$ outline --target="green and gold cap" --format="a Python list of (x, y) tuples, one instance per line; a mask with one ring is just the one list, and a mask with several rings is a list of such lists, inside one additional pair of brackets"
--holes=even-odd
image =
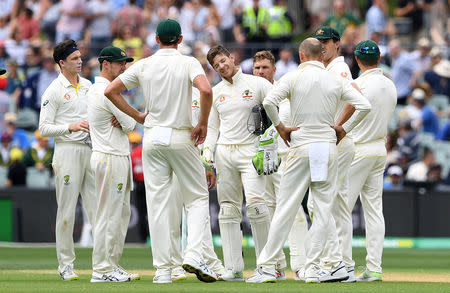
[(376, 60), (379, 58), (380, 54), (380, 50), (378, 46), (375, 41), (369, 40), (364, 40), (359, 43), (356, 47), (354, 52), (355, 56), (362, 60), (371, 61)]
[(113, 46), (109, 46), (102, 49), (98, 58), (98, 60), (101, 64), (104, 60), (111, 62), (119, 62), (121, 61), (132, 62), (135, 60), (127, 55), (125, 51), (117, 47)]
[(167, 19), (160, 22), (157, 27), (156, 33), (159, 38), (163, 41), (167, 43), (171, 43), (177, 41), (181, 34), (181, 28), (180, 24), (176, 21), (172, 19)]
[(334, 29), (328, 26), (323, 26), (319, 28), (314, 32), (313, 37), (320, 40), (321, 39), (333, 39), (338, 41), (340, 40), (340, 36), (338, 32)]

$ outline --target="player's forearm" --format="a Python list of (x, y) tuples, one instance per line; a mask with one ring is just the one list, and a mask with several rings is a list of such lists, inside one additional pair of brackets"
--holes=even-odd
[(139, 115), (141, 113), (127, 103), (120, 93), (124, 90), (126, 90), (124, 86), (121, 87), (114, 84), (115, 81), (112, 82), (114, 83), (109, 84), (104, 93), (105, 96), (120, 110), (137, 121), (138, 121)]
[(70, 124), (68, 124), (56, 125), (52, 123), (43, 122), (39, 123), (39, 130), (40, 134), (44, 137), (55, 137), (68, 134), (70, 133), (69, 128)]
[(199, 124), (207, 125), (212, 105), (212, 93), (211, 89), (208, 91), (201, 91), (200, 94), (200, 111)]
[(355, 111), (355, 107), (349, 104), (346, 104), (344, 109), (335, 124), (336, 125), (341, 126), (346, 122), (348, 121)]
[(266, 113), (272, 122), (275, 127), (279, 125), (280, 124), (280, 120), (277, 107), (271, 102), (266, 100), (264, 100), (263, 105), (265, 109)]

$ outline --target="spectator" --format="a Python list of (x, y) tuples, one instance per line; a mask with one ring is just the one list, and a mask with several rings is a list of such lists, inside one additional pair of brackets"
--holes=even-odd
[[(143, 35), (145, 38), (153, 36), (154, 39), (154, 33), (156, 30), (157, 24), (158, 24), (160, 20), (157, 12), (157, 8), (156, 1), (158, 0), (145, 0), (142, 12), (143, 30), (144, 30)], [(185, 41), (185, 27), (182, 26), (183, 37), (183, 41)], [(184, 3), (187, 4), (189, 3)]]
[(26, 77), (28, 77), (36, 73), (42, 69), (42, 53), (40, 47), (41, 46), (32, 46), (27, 49), (26, 58), (26, 62), (22, 68)]
[(23, 74), (19, 74), (19, 65), (15, 59), (11, 58), (7, 60), (7, 80), (8, 80), (6, 89), (5, 90), (9, 95), (13, 95), (20, 86), (24, 78)]
[(9, 19), (10, 16), (15, 2), (15, 0), (8, 0), (4, 1), (0, 1), (0, 17), (2, 18)]
[(433, 67), (433, 72), (440, 78), (435, 80), (436, 83), (439, 82), (439, 87), (435, 86), (436, 90), (435, 94), (442, 94), (448, 96), (446, 97), (450, 97), (450, 61), (442, 59), (440, 62)]
[(419, 118), (415, 121), (413, 121), (413, 125), (417, 130), (421, 130), (424, 132), (431, 133), (436, 137), (439, 132), (439, 120), (437, 116), (433, 111), (426, 103), (426, 95), (424, 90), (418, 88), (413, 91), (412, 96), (413, 100), (413, 104), (420, 112)]
[(19, 186), (26, 186), (26, 176), (27, 172), (26, 167), (22, 162), (23, 156), (23, 152), (17, 148), (13, 148), (10, 153), (10, 157), (11, 163), (8, 168), (8, 172), (7, 177), (5, 184), (6, 187)]
[(11, 135), (5, 132), (1, 134), (0, 158), (0, 166), (7, 167), (10, 165), (10, 152), (12, 148), (12, 144), (11, 143), (12, 139)]
[[(388, 26), (388, 8), (386, 0), (374, 0), (366, 15), (366, 38), (371, 39), (375, 41), (374, 38), (379, 38), (382, 45), (386, 45), (387, 36), (395, 33), (395, 31)], [(378, 36), (374, 36), (374, 33), (378, 34)]]
[(136, 0), (129, 0), (129, 4), (121, 7), (115, 16), (112, 23), (112, 32), (115, 37), (118, 33), (119, 35), (122, 27), (128, 27), (131, 31), (130, 30), (131, 37), (140, 37), (143, 32), (142, 19), (142, 9), (136, 5)]
[(383, 188), (386, 189), (399, 189), (403, 187), (403, 172), (401, 167), (396, 165), (391, 165), (387, 170), (387, 176), (384, 181)]
[(420, 1), (412, 0), (397, 0), (397, 6), (394, 11), (394, 15), (397, 17), (402, 17), (410, 19), (411, 27), (410, 36), (414, 37), (418, 31), (422, 28), (423, 22), (423, 9), (431, 4), (434, 0), (424, 0)]
[(39, 39), (40, 35), (40, 25), (36, 18), (34, 17), (33, 12), (30, 8), (26, 8), (21, 11), (19, 16), (14, 24), (15, 25), (20, 26), (21, 28), (22, 39), (30, 40)]
[(427, 182), (432, 182), (436, 184), (440, 184), (442, 181), (442, 168), (440, 164), (439, 163), (435, 163), (431, 165), (432, 166), (428, 169), (427, 176)]
[(275, 43), (274, 46), (276, 50), (275, 50), (274, 54), (277, 54), (278, 49), (276, 48), (282, 46), (282, 44), (290, 43), (292, 38), (292, 34), (294, 25), (294, 21), (292, 17), (288, 11), (287, 4), (287, 0), (277, 0), (275, 5), (269, 9), (270, 19), (269, 24), (267, 29), (267, 33), (271, 41)]
[(59, 1), (55, 3), (51, 0), (40, 0), (42, 10), (41, 8), (38, 18), (40, 21), (41, 31), (51, 42), (55, 42), (56, 32), (56, 26), (58, 22), (60, 15), (60, 10), (61, 4)]
[(285, 74), (289, 72), (294, 71), (298, 68), (298, 64), (293, 60), (293, 56), (291, 48), (285, 47), (280, 50), (279, 54), (279, 58), (281, 58), (275, 63), (276, 70), (274, 78), (278, 80)]
[(424, 73), (430, 69), (431, 62), (431, 58), (430, 54), (432, 45), (429, 39), (425, 38), (420, 38), (418, 42), (417, 41), (417, 46), (416, 50), (411, 53), (411, 54), (414, 59), (417, 66), (416, 70), (413, 75), (411, 82), (412, 86), (415, 87), (419, 86), (418, 80)]
[(345, 10), (345, 4), (343, 0), (333, 0), (333, 13), (324, 21), (323, 26), (329, 26), (333, 28), (338, 31), (339, 35), (343, 35), (345, 29), (349, 26), (359, 26), (361, 23), (353, 14)]
[(83, 31), (85, 26), (86, 5), (86, 0), (79, 0), (75, 1), (71, 0), (61, 0), (60, 9), (60, 14), (61, 14), (56, 26), (56, 38), (55, 42), (59, 43), (66, 39), (72, 39), (78, 41), (82, 39), (83, 35)]
[(8, 20), (5, 18), (0, 17), (0, 40), (4, 40), (7, 39), (10, 34), (10, 27), (8, 23)]
[(28, 139), (24, 130), (19, 128), (16, 128), (17, 116), (15, 113), (7, 112), (9, 113), (5, 113), (4, 117), (5, 125), (5, 132), (11, 136), (12, 140), (12, 146), (20, 149), (24, 151), (25, 151), (30, 148), (30, 143)]
[(447, 119), (446, 123), (443, 125), (437, 137), (436, 138), (437, 140), (446, 141), (450, 141), (450, 119)]
[(98, 56), (102, 48), (103, 48), (111, 44), (112, 38), (112, 34), (111, 27), (113, 16), (113, 7), (109, 0), (93, 0), (88, 2), (87, 7), (87, 15), (88, 29), (90, 40), (90, 45), (93, 56)]
[(58, 74), (55, 68), (53, 57), (50, 55), (44, 55), (42, 59), (42, 69), (36, 73), (28, 77), (25, 82), (21, 86), (21, 93), (19, 99), (18, 106), (19, 110), (27, 108), (33, 110), (37, 114), (39, 114), (41, 105), (41, 97), (45, 90), (50, 84), (53, 80), (57, 78)]
[[(404, 165), (410, 162), (414, 161), (418, 158), (418, 154), (420, 139), (418, 136), (416, 131), (412, 128), (411, 121), (407, 119), (407, 120), (400, 121), (399, 130), (399, 136), (397, 140), (397, 145), (400, 156), (399, 165), (400, 163), (402, 168), (405, 167)], [(404, 162), (401, 161), (404, 160)]]
[(23, 163), (28, 167), (34, 167), (41, 171), (47, 168), (52, 171), (53, 148), (49, 144), (49, 138), (41, 136), (38, 130), (35, 131), (35, 136), (37, 143), (27, 151), (24, 157)]
[(422, 182), (426, 182), (427, 180), (427, 175), (430, 168), (436, 163), (433, 151), (431, 149), (425, 148), (423, 152), (423, 156), (422, 160), (413, 164), (409, 167), (407, 172), (406, 175), (406, 179), (411, 181)]
[(391, 77), (393, 81), (397, 88), (398, 94), (398, 104), (404, 105), (408, 96), (409, 96), (412, 91), (410, 83), (412, 76), (415, 71), (417, 67), (413, 57), (410, 53), (403, 49), (398, 39), (393, 39), (388, 43), (390, 55), (392, 60)]
[(12, 30), (11, 34), (11, 38), (5, 40), (5, 47), (8, 54), (10, 58), (12, 58), (16, 60), (19, 66), (23, 66), (25, 63), (26, 59), (26, 55), (29, 44), (28, 40), (26, 40), (22, 39), (21, 27), (17, 26)]
[(141, 137), (139, 133), (135, 131), (131, 131), (128, 135), (132, 150), (131, 153), (132, 168), (134, 184), (135, 188), (134, 191), (136, 203), (136, 206), (138, 210), (139, 222), (139, 230), (141, 238), (145, 243), (149, 235), (147, 215), (146, 201), (144, 179), (142, 163), (142, 150)]
[(194, 39), (197, 41), (201, 41), (209, 44), (211, 40), (217, 42), (219, 38), (218, 32), (216, 28), (220, 22), (220, 17), (215, 7), (210, 0), (192, 0), (192, 5), (194, 14), (192, 22), (192, 29), (194, 33)]
[(135, 59), (135, 60), (139, 60), (142, 56), (142, 39), (138, 37), (134, 36), (133, 37), (132, 28), (129, 26), (125, 26), (120, 28), (120, 32), (119, 37), (114, 39), (113, 44), (113, 46), (119, 47), (127, 53), (127, 55)]
[(437, 74), (435, 70), (435, 66), (441, 62), (442, 58), (442, 52), (440, 48), (436, 46), (431, 50), (430, 55), (431, 61), (430, 68), (424, 73), (423, 78), (426, 83), (430, 86), (433, 94), (449, 95), (450, 91), (450, 85), (449, 80), (450, 76), (449, 72), (450, 68), (446, 70), (439, 70), (440, 68), (438, 66), (438, 71), (440, 71), (441, 75)]
[[(212, 0), (219, 14), (221, 22), (219, 26), (221, 35), (220, 40), (224, 43), (234, 42), (235, 41), (233, 33), (233, 28), (235, 24), (235, 18), (233, 12), (233, 0)], [(184, 30), (183, 31), (184, 34)]]

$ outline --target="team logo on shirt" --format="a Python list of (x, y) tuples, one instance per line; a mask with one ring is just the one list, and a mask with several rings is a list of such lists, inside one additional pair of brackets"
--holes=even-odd
[(341, 75), (343, 78), (347, 78), (348, 75), (347, 72), (341, 72)]
[(253, 94), (250, 90), (246, 90), (242, 93), (242, 97), (245, 101), (249, 101), (253, 99)]
[(225, 101), (226, 97), (225, 99), (225, 96), (220, 96), (219, 99), (220, 104), (221, 103)]
[(117, 186), (117, 190), (119, 193), (122, 192), (123, 187), (123, 183), (119, 183)]
[(64, 178), (64, 184), (66, 185), (70, 184), (70, 176), (68, 175), (66, 175), (62, 178)]
[(43, 104), (44, 108), (49, 102), (49, 100), (45, 100)]
[(199, 102), (196, 100), (195, 99), (192, 103), (192, 108), (199, 108)]
[(65, 100), (63, 104), (69, 103), (71, 99), (71, 97), (68, 93), (64, 95), (64, 98)]

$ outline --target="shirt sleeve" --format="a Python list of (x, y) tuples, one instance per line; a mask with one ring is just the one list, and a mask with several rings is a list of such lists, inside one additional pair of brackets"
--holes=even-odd
[(210, 150), (214, 150), (216, 144), (218, 139), (220, 124), (219, 114), (213, 100), (213, 105), (211, 109), (209, 118), (207, 135), (204, 144), (204, 148), (209, 148)]
[(68, 134), (70, 133), (69, 128), (70, 124), (66, 124), (56, 125), (54, 121), (58, 109), (61, 105), (56, 96), (55, 93), (48, 89), (47, 89), (42, 96), (42, 101), (40, 114), (39, 125), (39, 131), (43, 137), (54, 137)]
[(291, 89), (289, 78), (290, 74), (285, 74), (280, 80), (277, 85), (274, 86), (269, 92), (263, 102), (263, 105), (265, 109), (267, 114), (274, 125), (274, 126), (278, 126), (280, 123), (280, 119), (277, 108), (281, 101), (290, 97)]
[(341, 99), (355, 107), (356, 111), (342, 126), (348, 134), (371, 110), (371, 105), (369, 101), (358, 91), (354, 88), (348, 80), (342, 79), (342, 86), (343, 90), (342, 94)]
[(258, 90), (259, 91), (258, 95), (260, 98), (260, 100), (261, 104), (273, 86), (267, 79), (261, 77), (257, 79), (259, 83)]
[(136, 121), (131, 117), (126, 114), (117, 108), (110, 100), (105, 97), (105, 104), (107, 108), (114, 116), (118, 121), (119, 122), (124, 133), (128, 134), (129, 133), (134, 130), (136, 123)]
[(128, 90), (139, 86), (140, 85), (139, 78), (139, 74), (141, 70), (142, 65), (142, 61), (140, 62), (138, 61), (132, 65), (120, 75), (119, 76), (120, 79)]
[(202, 75), (206, 75), (199, 61), (196, 59), (192, 57), (190, 57), (189, 72), (189, 77), (192, 83), (197, 76)]

